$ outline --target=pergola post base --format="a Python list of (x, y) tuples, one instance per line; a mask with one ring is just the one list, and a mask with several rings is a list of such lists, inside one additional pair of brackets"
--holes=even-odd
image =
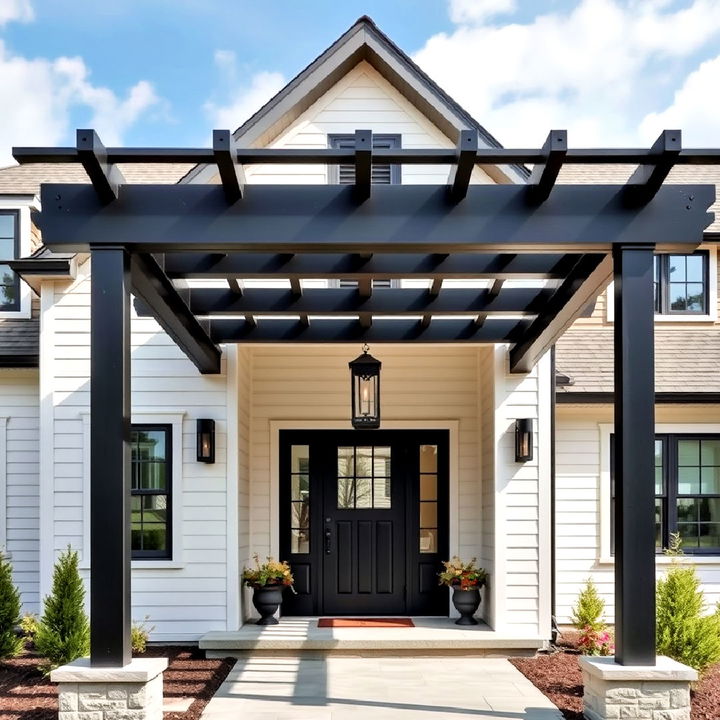
[(584, 693), (583, 698), (583, 712), (587, 720), (616, 720), (620, 718), (646, 718), (650, 720), (690, 720), (690, 684), (698, 679), (698, 673), (693, 669), (667, 657), (658, 656), (654, 665), (646, 666), (621, 665), (615, 662), (615, 657), (581, 657), (580, 662), (583, 678)]
[(131, 663), (121, 668), (91, 667), (88, 658), (83, 658), (51, 671), (51, 680), (58, 683), (59, 709), (59, 720), (163, 720), (163, 683), (162, 674), (168, 663), (166, 658), (133, 659)]

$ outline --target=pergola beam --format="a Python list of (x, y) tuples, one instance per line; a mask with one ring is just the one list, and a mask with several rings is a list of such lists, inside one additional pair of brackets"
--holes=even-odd
[(103, 204), (107, 204), (117, 199), (120, 185), (126, 182), (119, 169), (113, 164), (108, 161), (107, 151), (96, 132), (91, 129), (79, 129), (76, 134), (77, 152), (78, 159), (85, 170), (90, 180), (99, 200)]
[(451, 202), (456, 203), (464, 199), (467, 194), (478, 148), (479, 138), (477, 131), (469, 130), (462, 130), (458, 141), (456, 162), (451, 168), (448, 184), (448, 196)]
[(660, 187), (653, 201), (633, 209), (623, 203), (619, 186), (587, 185), (558, 185), (545, 203), (538, 207), (528, 207), (524, 201), (526, 188), (518, 185), (471, 185), (466, 200), (451, 211), (444, 187), (421, 185), (375, 185), (371, 202), (358, 209), (351, 186), (320, 185), (258, 186), (240, 202), (228, 207), (222, 187), (203, 185), (121, 185), (118, 200), (106, 206), (92, 188), (83, 185), (43, 184), (41, 228), (45, 245), (56, 251), (86, 252), (90, 246), (125, 246), (133, 252), (205, 251), (210, 252), (346, 252), (355, 253), (398, 252), (558, 252), (608, 252), (612, 243), (655, 242), (661, 250), (697, 246), (712, 216), (706, 212), (715, 199), (714, 185), (681, 185)]
[(653, 145), (645, 162), (641, 163), (628, 180), (624, 189), (624, 199), (630, 206), (646, 204), (657, 194), (675, 163), (681, 151), (681, 130), (664, 130)]
[(528, 181), (527, 194), (528, 203), (535, 205), (543, 203), (549, 196), (555, 184), (567, 152), (567, 130), (551, 130), (543, 146), (542, 151), (545, 155), (545, 161), (535, 165)]
[(196, 316), (210, 315), (275, 314), (306, 313), (320, 315), (355, 315), (359, 313), (370, 313), (374, 315), (417, 315), (425, 313), (466, 315), (481, 312), (496, 314), (536, 314), (545, 302), (553, 295), (554, 291), (540, 288), (505, 288), (495, 296), (490, 289), (445, 289), (435, 297), (422, 288), (376, 288), (371, 295), (362, 295), (356, 288), (305, 289), (302, 295), (295, 295), (292, 290), (261, 288), (249, 288), (241, 295), (219, 288), (192, 288), (189, 310)]
[(609, 282), (612, 274), (612, 258), (609, 254), (601, 258), (585, 255), (579, 257), (575, 267), (549, 300), (535, 302), (534, 307), (539, 314), (522, 338), (510, 351), (510, 372), (515, 373), (525, 373), (530, 372), (542, 355), (550, 349), (564, 332), (569, 327), (589, 301), (599, 295)]
[(237, 162), (232, 150), (232, 136), (229, 130), (213, 130), (213, 152), (226, 198), (230, 205), (243, 198), (245, 181), (243, 168)]
[(355, 156), (354, 160), (355, 164), (355, 193), (357, 202), (363, 202), (369, 198), (371, 193), (372, 173), (372, 164), (373, 142), (371, 130), (355, 130)]
[(163, 272), (152, 256), (134, 253), (131, 257), (132, 292), (142, 301), (163, 329), (203, 374), (216, 374), (220, 372), (220, 363), (221, 351), (213, 342), (172, 283)]
[(411, 276), (436, 280), (445, 278), (551, 280), (565, 277), (567, 264), (572, 257), (564, 254), (498, 254), (494, 253), (424, 254), (378, 254), (366, 259), (357, 254), (333, 254), (323, 253), (290, 255), (286, 254), (249, 253), (220, 256), (197, 253), (172, 253), (166, 255), (165, 270), (170, 278), (205, 279), (222, 279), (230, 277), (242, 277), (248, 279), (318, 278), (359, 280), (365, 277), (406, 278)]
[(419, 319), (376, 321), (364, 328), (359, 319), (317, 320), (307, 326), (296, 320), (261, 320), (256, 326), (252, 326), (244, 320), (213, 320), (211, 324), (211, 336), (216, 343), (281, 343), (285, 342), (308, 343), (336, 343), (351, 342), (396, 343), (414, 342), (425, 343), (448, 343), (452, 342), (479, 343), (510, 342), (522, 333), (528, 321), (512, 319), (491, 319), (480, 329), (470, 320), (434, 320), (425, 328)]

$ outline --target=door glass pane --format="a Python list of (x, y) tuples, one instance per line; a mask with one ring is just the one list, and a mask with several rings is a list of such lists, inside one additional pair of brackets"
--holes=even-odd
[(438, 533), (437, 529), (420, 529), (420, 553), (438, 553)]
[(309, 553), (310, 523), (310, 478), (309, 445), (294, 445), (290, 447), (291, 455), (291, 467), (290, 486), (291, 490), (290, 517), (291, 539), (291, 553)]
[(356, 492), (355, 503), (355, 508), (370, 508), (373, 506), (372, 487), (372, 478), (363, 478), (357, 477), (355, 483)]
[(437, 500), (437, 475), (420, 475), (420, 501)]
[(655, 544), (658, 549), (662, 548), (663, 526), (663, 514), (662, 510), (663, 506), (663, 499), (655, 499), (655, 527), (656, 531), (655, 536)]
[(433, 502), (420, 502), (420, 528), (432, 528), (437, 526), (437, 503)]
[(437, 445), (420, 445), (420, 473), (437, 473)]
[(291, 553), (298, 554), (306, 554), (310, 552), (309, 533), (307, 530), (294, 528), (291, 532)]
[(338, 447), (338, 476), (343, 477), (353, 477), (355, 473), (354, 466), (354, 447)]
[(291, 500), (294, 501), (309, 500), (309, 476), (297, 474), (291, 476), (292, 495)]
[(355, 473), (356, 477), (372, 477), (372, 447), (356, 447), (356, 460)]
[(300, 473), (307, 474), (309, 470), (309, 446), (305, 445), (295, 445), (291, 447), (291, 474)]
[(373, 506), (376, 508), (381, 508), (386, 509), (391, 507), (391, 477), (383, 477), (381, 478), (375, 478), (373, 487), (374, 489)]
[(391, 447), (375, 447), (373, 455), (373, 469), (374, 477), (390, 477), (391, 473), (390, 461), (391, 455)]
[(351, 478), (342, 478), (338, 478), (338, 496), (337, 505), (338, 509), (351, 509), (355, 507), (354, 490), (354, 480)]

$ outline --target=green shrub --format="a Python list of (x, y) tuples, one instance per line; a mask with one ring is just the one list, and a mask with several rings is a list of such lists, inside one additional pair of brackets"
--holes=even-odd
[(131, 629), (131, 647), (132, 651), (141, 654), (145, 652), (149, 638), (150, 633), (155, 629), (154, 626), (147, 627), (147, 623), (149, 620), (149, 616), (145, 616), (144, 620), (141, 623), (133, 622)]
[(599, 595), (596, 587), (591, 579), (587, 579), (586, 583), (579, 595), (578, 600), (572, 611), (571, 620), (572, 624), (579, 630), (584, 631), (587, 629), (594, 631), (601, 631), (605, 629), (606, 625), (603, 616), (605, 606), (605, 602)]
[(12, 569), (9, 561), (0, 551), (0, 659), (14, 657), (22, 651), (24, 644), (23, 638), (17, 635), (16, 629), (20, 621), (21, 602), (19, 593), (12, 580)]
[(54, 568), (51, 594), (44, 601), (44, 610), (35, 639), (37, 652), (47, 660), (41, 668), (47, 673), (54, 668), (89, 654), (90, 644), (90, 633), (88, 619), (84, 610), (85, 589), (78, 571), (78, 554), (69, 547), (66, 551), (60, 554)]
[[(696, 570), (693, 565), (674, 562), (663, 578), (658, 580), (656, 593), (657, 615), (656, 646), (658, 655), (666, 655), (701, 672), (711, 665), (720, 661), (720, 610), (716, 609), (714, 614), (704, 616), (705, 602)], [(668, 554), (674, 556), (681, 554), (679, 537), (673, 536)]]
[(33, 642), (39, 626), (38, 616), (34, 613), (25, 613), (20, 621), (20, 626), (25, 637)]

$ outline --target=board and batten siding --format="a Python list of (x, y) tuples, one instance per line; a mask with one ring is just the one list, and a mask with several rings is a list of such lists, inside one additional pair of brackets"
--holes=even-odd
[[(174, 535), (173, 561), (133, 561), (132, 612), (135, 621), (149, 616), (149, 624), (155, 627), (152, 640), (195, 640), (210, 629), (226, 629), (227, 585), (226, 467), (228, 394), (224, 361), (221, 375), (203, 377), (153, 319), (137, 317), (133, 310), (131, 340), (132, 374), (132, 412), (144, 422), (166, 422), (168, 418), (179, 418), (180, 452), (175, 452), (175, 460), (181, 459), (181, 487), (173, 487)], [(52, 349), (52, 356), (43, 356), (44, 385), (51, 388), (51, 401), (44, 406), (45, 441), (41, 446), (51, 473), (44, 489), (52, 497), (43, 522), (50, 528), (45, 537), (43, 582), (47, 593), (54, 557), (69, 545), (80, 552), (81, 566), (86, 578), (89, 570), (87, 513), (90, 344), (90, 260), (81, 267), (78, 279), (68, 286), (47, 284), (42, 288), (46, 308), (43, 327), (44, 340)], [(209, 417), (216, 420), (216, 464), (208, 465), (196, 462), (196, 418)]]
[(38, 612), (40, 604), (39, 582), (39, 385), (37, 370), (2, 370), (0, 377), (0, 549), (6, 551), (10, 558), (13, 571), (13, 579), (20, 592), (24, 612)]
[[(609, 537), (610, 523), (602, 496), (603, 491), (610, 492), (601, 481), (601, 425), (613, 424), (613, 408), (607, 405), (581, 406), (562, 405), (557, 407), (556, 438), (556, 613), (559, 624), (569, 624), (572, 609), (586, 580), (592, 579), (606, 603), (606, 620), (614, 622), (614, 564), (611, 557), (604, 556), (600, 534)], [(699, 431), (702, 426), (708, 426), (708, 432), (717, 432), (720, 406), (706, 406), (705, 410), (690, 406), (660, 406), (656, 406), (656, 422), (664, 432), (665, 426), (672, 426), (677, 433)], [(720, 557), (697, 557), (689, 560), (695, 563), (701, 580), (708, 609), (720, 601)], [(668, 566), (666, 558), (657, 557), (657, 575), (662, 576)]]

